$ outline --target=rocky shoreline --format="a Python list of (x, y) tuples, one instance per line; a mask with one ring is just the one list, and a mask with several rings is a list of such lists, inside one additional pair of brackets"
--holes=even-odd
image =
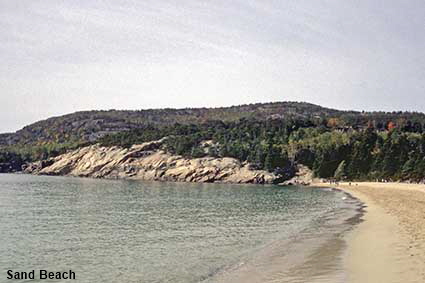
[(221, 158), (211, 157), (193, 158), (193, 159), (167, 153), (162, 147), (162, 140), (135, 145), (129, 148), (115, 147), (105, 147), (97, 144), (81, 148), (50, 159), (28, 164), (24, 169), (24, 173), (44, 175), (57, 175), (116, 179), (131, 179), (157, 181), (196, 182), (270, 184), (278, 182), (279, 176), (263, 170), (256, 170), (248, 163), (241, 163), (238, 159), (225, 157)]

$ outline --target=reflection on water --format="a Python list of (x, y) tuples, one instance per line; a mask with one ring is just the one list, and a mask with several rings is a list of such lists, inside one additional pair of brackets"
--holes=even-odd
[[(342, 193), (302, 188), (285, 188), (274, 186), (257, 186), (119, 181), (74, 178), (0, 174), (0, 266), (3, 279), (8, 269), (19, 271), (45, 269), (53, 271), (65, 271), (72, 269), (76, 274), (78, 282), (194, 282), (238, 278), (241, 269), (257, 270), (256, 274), (262, 278), (277, 278), (283, 282), (297, 282), (281, 280), (300, 274), (298, 278), (314, 277), (310, 269), (304, 270), (298, 267), (312, 265), (314, 253), (326, 248), (332, 236), (342, 232), (341, 220), (353, 213), (354, 203), (342, 200)], [(338, 269), (339, 261), (333, 257), (326, 261), (331, 267), (322, 269), (327, 272)], [(340, 253), (333, 243), (329, 249)], [(288, 261), (287, 266), (275, 263)], [(296, 267), (296, 261), (305, 262)]]

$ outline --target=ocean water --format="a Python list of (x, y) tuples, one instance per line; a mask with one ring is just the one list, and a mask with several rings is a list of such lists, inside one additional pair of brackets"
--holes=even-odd
[[(344, 235), (352, 228), (359, 216), (359, 202), (338, 191), (296, 187), (208, 184), (168, 183), (39, 176), (8, 174), (0, 174), (0, 282), (6, 282), (6, 270), (25, 271), (44, 269), (53, 272), (73, 270), (77, 277), (72, 282), (331, 282), (344, 282), (345, 277), (342, 260), (345, 248)], [(65, 279), (49, 282), (71, 282)], [(12, 282), (29, 282), (23, 279)]]

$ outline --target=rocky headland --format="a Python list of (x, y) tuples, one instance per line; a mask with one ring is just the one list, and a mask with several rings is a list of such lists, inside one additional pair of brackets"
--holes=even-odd
[(25, 173), (44, 175), (59, 175), (85, 177), (117, 179), (131, 179), (159, 181), (196, 182), (239, 183), (268, 184), (278, 181), (278, 176), (263, 170), (256, 170), (248, 163), (241, 163), (238, 159), (228, 157), (220, 158), (213, 157), (191, 158), (170, 154), (162, 148), (163, 140), (159, 140), (131, 146), (130, 148), (114, 147), (105, 147), (97, 144), (77, 149), (50, 159), (28, 164), (24, 169)]

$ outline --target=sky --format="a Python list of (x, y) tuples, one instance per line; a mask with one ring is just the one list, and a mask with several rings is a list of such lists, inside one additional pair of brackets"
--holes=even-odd
[(31, 122), (80, 110), (105, 109), (128, 109), (202, 107), (228, 106), (247, 103), (281, 101), (304, 101), (338, 109), (369, 110), (408, 110), (425, 112), (425, 1), (421, 0), (298, 0), (288, 1), (218, 0), (214, 1), (192, 0), (102, 0), (0, 0), (0, 132), (16, 131)]

